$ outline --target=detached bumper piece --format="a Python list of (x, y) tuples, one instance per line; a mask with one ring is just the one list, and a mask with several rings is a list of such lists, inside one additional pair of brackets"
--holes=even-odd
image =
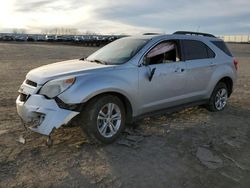
[(34, 94), (36, 95), (32, 95), (26, 100), (28, 101), (24, 102), (20, 99), (21, 96), (19, 95), (16, 101), (17, 110), (18, 114), (24, 122), (32, 131), (45, 135), (49, 136), (52, 131), (54, 128), (58, 128), (65, 124), (66, 124), (74, 117), (80, 112), (78, 112), (73, 111), (59, 108), (55, 100), (53, 99), (47, 99), (43, 96)]

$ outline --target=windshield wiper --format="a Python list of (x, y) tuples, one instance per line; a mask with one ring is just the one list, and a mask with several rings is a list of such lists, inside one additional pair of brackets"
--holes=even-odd
[(104, 61), (96, 59), (91, 60), (87, 60), (89, 59), (82, 57), (84, 58), (79, 59), (83, 61), (93, 62), (101, 64), (108, 65), (108, 63)]
[(101, 64), (108, 65), (108, 63), (104, 61), (96, 59), (92, 60), (88, 60), (86, 61), (98, 63)]

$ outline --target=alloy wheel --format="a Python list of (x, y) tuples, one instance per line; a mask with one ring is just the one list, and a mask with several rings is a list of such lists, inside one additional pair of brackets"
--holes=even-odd
[(227, 102), (228, 96), (227, 90), (224, 88), (220, 88), (222, 89), (219, 89), (216, 95), (215, 100), (215, 106), (217, 110), (221, 110), (225, 107)]
[(119, 106), (113, 103), (107, 103), (109, 104), (105, 104), (100, 110), (98, 114), (97, 121), (97, 127), (99, 132), (103, 137), (108, 138), (109, 138), (115, 135), (118, 131), (121, 125), (121, 111), (119, 107)]

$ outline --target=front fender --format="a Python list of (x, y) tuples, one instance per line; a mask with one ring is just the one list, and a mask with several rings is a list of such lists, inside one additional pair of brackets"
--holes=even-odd
[(89, 99), (102, 93), (111, 92), (115, 92), (119, 93), (123, 95), (131, 102), (132, 108), (136, 106), (137, 97), (138, 95), (138, 73), (136, 69), (130, 69), (129, 71), (127, 70), (125, 74), (123, 70), (117, 70), (114, 72), (110, 72), (94, 74), (77, 77), (76, 82), (73, 86), (58, 96), (62, 101), (68, 104), (74, 104), (87, 102)]

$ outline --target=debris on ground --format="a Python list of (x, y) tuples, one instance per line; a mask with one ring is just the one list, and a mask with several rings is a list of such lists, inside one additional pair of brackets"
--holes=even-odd
[(209, 149), (203, 147), (199, 147), (197, 151), (196, 156), (200, 161), (200, 162), (208, 168), (210, 169), (214, 169), (221, 168), (223, 166), (223, 162), (218, 156), (213, 154)]
[(133, 135), (135, 133), (133, 129), (131, 128), (127, 128), (122, 132), (129, 135)]
[(138, 135), (128, 135), (124, 137), (117, 142), (118, 145), (122, 145), (128, 147), (130, 147), (136, 149), (140, 146), (138, 144), (144, 140), (144, 136)]
[(89, 143), (85, 140), (77, 142), (76, 142), (72, 144), (70, 144), (70, 146), (75, 147), (79, 149), (80, 148), (84, 145), (84, 144)]
[(17, 141), (22, 144), (25, 144), (26, 142), (25, 138), (22, 136), (24, 135), (20, 135)]
[(238, 178), (234, 178), (236, 177), (231, 176), (228, 174), (224, 172), (220, 172), (221, 175), (232, 180), (236, 182), (239, 182), (241, 180)]
[(239, 148), (240, 148), (240, 142), (234, 139), (234, 140), (226, 138), (223, 138), (224, 143), (232, 147)]
[(223, 153), (223, 156), (234, 163), (236, 167), (237, 166), (239, 169), (243, 170), (246, 170), (246, 168), (245, 168), (241, 165), (235, 160), (231, 157)]
[(41, 152), (40, 148), (34, 148), (30, 150), (30, 152), (32, 155), (33, 156), (37, 156), (41, 154)]
[(0, 130), (0, 135), (4, 134), (8, 132), (8, 130)]
[(132, 147), (135, 145), (133, 143), (128, 140), (122, 139), (118, 141), (117, 142), (118, 145), (122, 145), (128, 147)]
[(126, 139), (130, 141), (132, 141), (138, 143), (144, 140), (144, 137), (143, 136), (139, 136), (130, 135), (126, 136)]

